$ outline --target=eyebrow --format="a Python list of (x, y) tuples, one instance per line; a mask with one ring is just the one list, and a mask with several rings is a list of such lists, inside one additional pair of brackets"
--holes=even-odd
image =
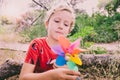
[[(61, 18), (60, 17), (56, 17), (53, 19), (57, 19), (61, 20)], [(65, 20), (65, 22), (73, 22), (71, 21)]]
[(59, 19), (60, 21), (60, 18), (58, 17), (53, 18), (55, 19)]

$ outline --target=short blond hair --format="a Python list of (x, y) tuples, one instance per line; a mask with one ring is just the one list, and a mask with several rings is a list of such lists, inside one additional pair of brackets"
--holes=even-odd
[(66, 4), (59, 4), (55, 6), (54, 6), (48, 11), (47, 12), (45, 18), (45, 22), (49, 22), (50, 19), (52, 15), (56, 13), (58, 11), (63, 11), (64, 10), (70, 12), (72, 15), (73, 20), (71, 24), (71, 31), (74, 27), (75, 23), (75, 14), (73, 8)]

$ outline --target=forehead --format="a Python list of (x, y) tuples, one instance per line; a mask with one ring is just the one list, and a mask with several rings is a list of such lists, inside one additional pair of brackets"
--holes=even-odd
[(61, 10), (62, 11), (58, 11), (54, 13), (51, 17), (52, 18), (59, 18), (69, 21), (73, 21), (73, 19), (72, 15), (69, 11)]

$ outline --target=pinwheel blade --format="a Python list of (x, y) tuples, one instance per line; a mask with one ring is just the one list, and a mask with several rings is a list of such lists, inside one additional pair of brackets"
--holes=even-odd
[(82, 65), (82, 62), (78, 55), (75, 54), (73, 57), (71, 54), (70, 59), (70, 60), (79, 65)]
[(62, 48), (66, 54), (67, 51), (66, 48), (67, 50), (70, 45), (70, 41), (66, 38), (64, 36), (60, 36), (58, 40), (59, 40), (59, 42), (62, 47)]
[(56, 65), (59, 66), (64, 66), (66, 63), (65, 57), (63, 56), (58, 55), (58, 56), (56, 60)]
[(64, 56), (65, 55), (60, 45), (55, 45), (57, 46), (54, 46), (51, 48), (53, 52), (59, 55)]
[(78, 71), (78, 68), (74, 62), (70, 61), (69, 62), (68, 60), (67, 65), (70, 70)]
[(81, 38), (78, 39), (72, 43), (71, 44), (69, 48), (73, 50), (74, 48), (79, 47)]
[(72, 55), (80, 53), (80, 49), (79, 48), (75, 48), (72, 53)]
[(78, 71), (79, 70), (77, 66), (75, 66), (74, 69), (74, 71)]

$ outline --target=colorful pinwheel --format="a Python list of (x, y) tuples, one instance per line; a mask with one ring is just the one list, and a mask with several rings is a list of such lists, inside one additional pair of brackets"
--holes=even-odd
[(82, 62), (78, 55), (81, 51), (82, 52), (87, 51), (85, 49), (81, 49), (77, 47), (80, 45), (80, 39), (77, 39), (75, 42), (71, 43), (70, 42), (68, 39), (63, 36), (60, 36), (58, 40), (59, 40), (60, 45), (59, 45), (52, 47), (52, 49), (56, 54), (57, 52), (58, 56), (56, 60), (56, 65), (59, 66), (65, 66), (63, 65), (67, 64), (68, 68), (72, 70), (78, 71), (78, 69), (77, 65), (82, 65)]

